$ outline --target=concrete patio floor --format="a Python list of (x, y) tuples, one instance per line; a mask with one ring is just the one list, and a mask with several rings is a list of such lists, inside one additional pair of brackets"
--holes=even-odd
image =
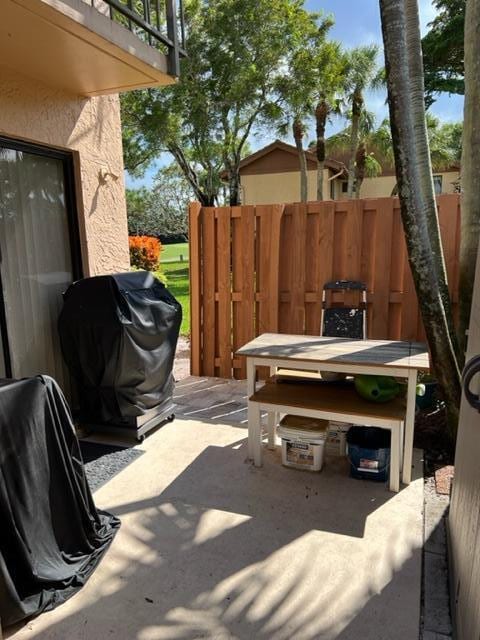
[(109, 552), (83, 590), (61, 607), (34, 620), (11, 636), (16, 640), (35, 638), (49, 640), (119, 640), (234, 639), (311, 640), (315, 639), (362, 640), (417, 640), (419, 631), (421, 588), (421, 552), (423, 537), (423, 484), (419, 451), (415, 452), (414, 482), (393, 495), (380, 484), (349, 479), (346, 460), (329, 459), (322, 473), (314, 474), (281, 467), (279, 450), (265, 453), (263, 468), (256, 469), (246, 462), (245, 383), (188, 378), (178, 383), (178, 419), (150, 435), (140, 447), (146, 452), (94, 494), (97, 505), (120, 516), (123, 524)]

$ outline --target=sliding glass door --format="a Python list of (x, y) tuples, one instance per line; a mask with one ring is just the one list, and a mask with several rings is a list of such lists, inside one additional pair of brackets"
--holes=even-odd
[(71, 194), (71, 159), (67, 154), (38, 147), (13, 143), (0, 139), (0, 274), (1, 278), (0, 309), (1, 344), (0, 351), (0, 376), (20, 378), (43, 373), (51, 375), (68, 391), (67, 377), (60, 350), (57, 328), (57, 321), (62, 302), (62, 293), (74, 279), (78, 277), (77, 253), (73, 205)]

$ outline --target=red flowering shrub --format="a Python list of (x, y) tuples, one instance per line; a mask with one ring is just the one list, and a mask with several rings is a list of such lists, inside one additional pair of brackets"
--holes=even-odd
[(159, 265), (160, 255), (162, 248), (160, 241), (156, 238), (147, 236), (130, 236), (129, 240), (130, 260), (131, 266), (144, 270), (153, 271), (157, 269)]

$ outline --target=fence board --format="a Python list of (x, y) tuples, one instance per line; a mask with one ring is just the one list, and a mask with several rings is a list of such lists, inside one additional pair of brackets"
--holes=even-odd
[(289, 332), (296, 334), (303, 334), (305, 331), (305, 261), (306, 237), (307, 211), (305, 203), (298, 203), (294, 205), (293, 218), (293, 227), (292, 231), (293, 235), (291, 242), (292, 262), (292, 270), (290, 298), (289, 321), (291, 325)]
[[(269, 206), (256, 206), (261, 218), (260, 229), (257, 275), (259, 297), (258, 312), (259, 317), (258, 328), (259, 333), (278, 331), (279, 301), (280, 236), (280, 228), (284, 205), (271, 205)], [(262, 229), (262, 225), (268, 226), (269, 231)]]
[(220, 210), (217, 220), (217, 280), (218, 302), (218, 352), (220, 361), (219, 368), (219, 376), (225, 378), (231, 377), (232, 363), (232, 330), (231, 307), (231, 219), (231, 213), (230, 209)]
[(201, 375), (202, 366), (201, 361), (201, 328), (202, 324), (201, 313), (201, 251), (200, 218), (202, 209), (200, 203), (195, 202), (190, 205), (189, 228), (190, 256), (189, 262), (190, 304), (191, 327), (190, 346), (191, 352), (190, 371), (191, 375), (197, 376)]
[(216, 284), (215, 279), (215, 260), (216, 256), (215, 243), (215, 209), (211, 208), (203, 208), (202, 233), (202, 267), (203, 271), (202, 302), (203, 312), (202, 341), (203, 345), (202, 358), (202, 375), (215, 376), (215, 348), (216, 328), (215, 295)]
[[(322, 288), (326, 281), (345, 278), (367, 282), (369, 337), (379, 338), (424, 340), (424, 333), (407, 256), (397, 197), (365, 200), (316, 202), (300, 204), (207, 208), (192, 203), (190, 210), (190, 253), (192, 374), (244, 378), (246, 374), (244, 358), (235, 356), (236, 350), (259, 333), (270, 331), (317, 334), (320, 330)], [(459, 195), (453, 194), (438, 197), (439, 219), (450, 286), (455, 309), (458, 298), (458, 266), (460, 211)], [(340, 294), (332, 298), (335, 304), (347, 303), (349, 299)]]
[(324, 260), (320, 252), (321, 212), (324, 203), (316, 202), (308, 204), (308, 209), (306, 233), (306, 247), (305, 258), (307, 266), (305, 276), (305, 333), (309, 335), (318, 335), (320, 331), (321, 307), (321, 303), (319, 293), (324, 283), (320, 278), (320, 267)]
[[(241, 300), (238, 304), (238, 315), (237, 344), (244, 344), (255, 337), (255, 315), (254, 311), (255, 303), (255, 281), (254, 277), (255, 271), (255, 210), (253, 206), (235, 208), (241, 212), (241, 216), (238, 220), (240, 224), (236, 238), (236, 246), (234, 251), (236, 272), (239, 276), (238, 289), (241, 295)], [(246, 369), (245, 358), (241, 358), (241, 368), (234, 373), (242, 380), (246, 375)]]
[(377, 211), (376, 220), (376, 230), (375, 237), (382, 240), (374, 243), (375, 245), (374, 261), (375, 267), (373, 271), (373, 293), (375, 297), (375, 305), (372, 311), (372, 335), (388, 337), (389, 331), (388, 321), (389, 315), (389, 306), (391, 254), (393, 219), (393, 200), (386, 200)]

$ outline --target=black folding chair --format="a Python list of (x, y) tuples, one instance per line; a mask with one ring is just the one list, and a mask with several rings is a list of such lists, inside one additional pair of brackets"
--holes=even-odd
[[(367, 333), (367, 310), (366, 285), (360, 281), (338, 280), (325, 283), (322, 296), (322, 308), (320, 328), (320, 336), (351, 338), (354, 339), (366, 339)], [(358, 306), (334, 306), (332, 300), (334, 292), (338, 291), (349, 292), (359, 292), (359, 301)]]

